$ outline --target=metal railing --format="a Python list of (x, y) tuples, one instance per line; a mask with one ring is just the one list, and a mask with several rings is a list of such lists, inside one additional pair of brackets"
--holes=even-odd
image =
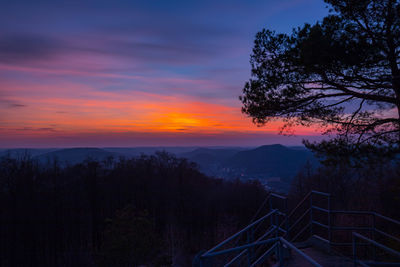
[[(211, 260), (217, 256), (228, 254), (232, 254), (234, 252), (240, 252), (231, 259), (223, 266), (229, 266), (240, 259), (247, 254), (248, 262), (252, 262), (254, 258), (254, 248), (258, 247), (258, 246), (270, 244), (272, 242), (277, 242), (273, 239), (269, 239), (265, 240), (265, 238), (273, 234), (275, 235), (275, 240), (278, 236), (279, 231), (278, 222), (278, 216), (281, 215), (279, 211), (274, 209), (267, 214), (258, 219), (230, 237), (226, 239), (200, 256), (200, 266), (208, 266), (212, 265)], [(254, 234), (261, 227), (259, 226), (266, 222), (271, 222), (268, 226), (267, 231), (263, 233), (256, 239)], [(224, 246), (233, 242), (233, 247), (221, 250)], [(244, 239), (245, 245), (239, 245), (239, 241), (243, 241), (243, 236), (245, 237)]]
[[(352, 254), (357, 260), (357, 264), (364, 266), (369, 266), (369, 264), (383, 266), (400, 266), (400, 262), (394, 263), (376, 261), (376, 248), (386, 248), (385, 251), (389, 250), (398, 254), (399, 256), (400, 253), (380, 243), (375, 240), (379, 235), (383, 237), (387, 240), (389, 239), (396, 242), (400, 245), (400, 239), (384, 230), (379, 228), (376, 222), (379, 219), (385, 222), (386, 225), (391, 224), (396, 225), (398, 230), (400, 227), (400, 221), (385, 216), (376, 212), (369, 211), (335, 210), (331, 209), (331, 198), (330, 194), (317, 191), (312, 191), (306, 195), (292, 211), (287, 217), (289, 220), (301, 205), (309, 200), (310, 206), (288, 229), (288, 235), (290, 234), (291, 230), (309, 215), (310, 220), (303, 229), (301, 229), (290, 241), (296, 241), (309, 227), (311, 236), (315, 235), (315, 228), (312, 226), (323, 228), (328, 235), (327, 239), (321, 237), (317, 235), (321, 241), (325, 242), (329, 245), (329, 249), (336, 246), (353, 246)], [(371, 216), (372, 225), (364, 226), (350, 225), (352, 226), (338, 226), (334, 225), (332, 217), (338, 214), (345, 214), (353, 216)], [(369, 243), (374, 245), (372, 253), (375, 261), (361, 261), (358, 256), (355, 256), (354, 245), (367, 245), (364, 243), (354, 243), (356, 238), (354, 236), (360, 238)], [(353, 237), (351, 241), (347, 242), (334, 242), (332, 238), (334, 231), (351, 231)], [(313, 201), (313, 196), (314, 194), (326, 197), (328, 209), (316, 205)], [(312, 211), (317, 211), (328, 214), (327, 224), (317, 220)], [(372, 239), (366, 237), (354, 232), (355, 231), (364, 231), (370, 233)]]
[[(290, 226), (287, 227), (287, 233), (286, 237), (291, 241), (295, 241), (310, 227), (310, 236), (314, 235), (313, 234), (313, 224), (320, 224), (318, 221), (314, 220), (313, 211), (314, 210), (326, 211), (328, 216), (328, 225), (325, 226), (328, 230), (328, 240), (331, 241), (332, 234), (331, 219), (331, 198), (330, 194), (313, 190), (308, 193), (292, 210), (287, 216), (285, 224)], [(322, 197), (327, 197), (327, 201), (328, 209), (326, 209), (313, 205), (313, 195), (324, 196)], [(303, 221), (308, 213), (310, 219), (308, 224), (300, 230), (295, 232), (297, 234), (292, 237), (291, 232), (299, 223)], [(291, 224), (290, 224), (289, 220), (293, 217), (303, 204), (307, 203), (308, 200), (310, 204), (308, 208)]]
[[(351, 231), (360, 230), (369, 231), (373, 237), (378, 234), (400, 243), (400, 238), (386, 232), (378, 227), (376, 223), (377, 219), (378, 218), (388, 223), (395, 224), (400, 228), (400, 221), (385, 216), (376, 212), (368, 211), (338, 210), (331, 209), (331, 195), (323, 192), (315, 191), (310, 191), (288, 215), (286, 220), (290, 219), (300, 206), (308, 200), (310, 204), (309, 208), (301, 215), (287, 228), (288, 236), (289, 236), (291, 232), (299, 223), (305, 219), (308, 213), (310, 217), (309, 223), (301, 231), (297, 231), (297, 234), (288, 240), (295, 241), (309, 226), (310, 230), (310, 236), (314, 235), (314, 225), (326, 229), (327, 235), (327, 240), (331, 245), (344, 246), (351, 246), (352, 242), (351, 241), (343, 243), (334, 242), (332, 241), (333, 231)], [(362, 215), (372, 216), (372, 225), (368, 226), (337, 226), (333, 225), (332, 215), (333, 216), (337, 214)], [(313, 201), (313, 195), (326, 196), (328, 209), (316, 205)], [(317, 220), (314, 215), (314, 211), (318, 211), (327, 214), (327, 224)]]
[[(400, 266), (400, 252), (397, 251), (381, 244), (358, 233), (354, 232), (353, 231), (352, 236), (353, 261), (354, 265), (355, 266), (359, 265), (364, 266)], [(374, 258), (374, 261), (368, 261), (359, 259), (357, 251), (357, 248), (359, 244), (356, 239), (360, 239), (386, 252), (398, 258), (399, 261), (395, 262), (388, 262), (376, 261)], [(365, 246), (367, 244), (363, 243), (361, 245)]]
[[(277, 194), (271, 193), (258, 210), (255, 217), (263, 210), (264, 206), (268, 203), (270, 212), (257, 220), (252, 219), (251, 223), (240, 231), (220, 243), (216, 246), (200, 256), (200, 266), (212, 266), (211, 260), (217, 256), (230, 254), (238, 252), (235, 256), (229, 259), (227, 263), (217, 266), (230, 266), (243, 260), (245, 255), (247, 255), (247, 261), (245, 265), (250, 266), (254, 266), (261, 263), (269, 256), (273, 253), (279, 257), (279, 262), (282, 263), (282, 248), (286, 246), (300, 255), (315, 266), (321, 266), (297, 248), (291, 243), (297, 240), (309, 229), (309, 237), (314, 236), (329, 245), (329, 250), (333, 246), (342, 246), (353, 247), (353, 257), (357, 257), (355, 263), (364, 266), (368, 266), (368, 262), (362, 261), (354, 251), (354, 247), (367, 245), (364, 243), (355, 242), (357, 238), (362, 239), (366, 242), (374, 245), (374, 249), (373, 253), (375, 256), (375, 247), (388, 249), (400, 254), (400, 253), (380, 243), (375, 240), (378, 235), (396, 242), (400, 242), (399, 238), (377, 227), (376, 221), (378, 219), (397, 226), (400, 228), (400, 222), (375, 212), (367, 211), (357, 211), (335, 210), (331, 209), (331, 195), (327, 193), (316, 191), (310, 191), (289, 214), (288, 207), (287, 198)], [(372, 220), (372, 225), (366, 226), (336, 226), (333, 219), (336, 214), (346, 214), (354, 216), (371, 216)], [(337, 231), (351, 231), (352, 236), (352, 240), (348, 242), (333, 242), (333, 233)], [(269, 226), (266, 231), (256, 239), (254, 233), (260, 229), (262, 223), (269, 222)], [(327, 208), (319, 206), (316, 201), (316, 196), (325, 198)], [(316, 228), (323, 229), (326, 234), (327, 238), (324, 238), (316, 234)], [(366, 237), (353, 231), (366, 231), (371, 234), (371, 238)], [(233, 247), (221, 250), (222, 247), (235, 240)], [(240, 237), (246, 234), (246, 239), (245, 244), (239, 245)], [(300, 206), (306, 210), (297, 217), (293, 216), (300, 210)], [(325, 222), (319, 220), (324, 212), (327, 216)], [(274, 206), (274, 199), (280, 201), (280, 207)], [(379, 262), (375, 261), (372, 263), (386, 266), (384, 262)], [(258, 249), (264, 249), (264, 253), (260, 254)], [(319, 216), (314, 215), (318, 212)], [(301, 222), (305, 223), (304, 227)], [(293, 223), (289, 222), (293, 219)], [(268, 249), (264, 247), (268, 245)], [(303, 206), (308, 203), (306, 207)], [(392, 263), (386, 263), (392, 265)]]
[[(285, 238), (280, 238), (281, 243), (282, 243), (289, 247), (294, 251), (304, 258), (305, 259), (314, 266), (321, 267), (323, 266), (321, 265), (309, 256), (303, 252), (290, 242), (284, 239)], [(283, 264), (282, 259), (280, 259), (280, 267)]]
[[(250, 243), (243, 245), (227, 249), (216, 251), (209, 251), (203, 254), (200, 259), (200, 267), (206, 267), (213, 266), (213, 263), (210, 261), (213, 257), (240, 251), (241, 250), (248, 250), (257, 246), (262, 245), (271, 244), (271, 247), (256, 259), (249, 260), (246, 265), (250, 267), (254, 267), (258, 265), (263, 263), (272, 253), (276, 254), (279, 260), (279, 266), (283, 266), (285, 260), (283, 256), (283, 249), (290, 249), (302, 257), (313, 266), (318, 267), (323, 267), (317, 261), (303, 252), (290, 242), (282, 237), (276, 237), (268, 239)], [(229, 266), (235, 261), (231, 261), (224, 265), (219, 264), (218, 266)]]

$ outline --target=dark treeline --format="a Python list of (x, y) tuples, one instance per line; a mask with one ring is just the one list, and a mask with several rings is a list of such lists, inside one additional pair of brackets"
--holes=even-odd
[(173, 264), (179, 266), (190, 266), (193, 255), (203, 249), (207, 249), (248, 223), (267, 194), (260, 184), (235, 181), (228, 182), (207, 177), (199, 172), (193, 164), (163, 152), (152, 156), (144, 156), (132, 159), (106, 160), (102, 162), (87, 160), (81, 164), (63, 167), (55, 160), (44, 166), (27, 157), (18, 159), (4, 158), (0, 159), (0, 266), (136, 266), (142, 264), (149, 264), (153, 266), (167, 266)]

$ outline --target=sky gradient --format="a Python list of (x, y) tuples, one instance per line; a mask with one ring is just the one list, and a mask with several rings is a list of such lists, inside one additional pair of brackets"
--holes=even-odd
[(263, 28), (287, 33), (306, 22), (313, 23), (325, 16), (328, 12), (322, 0), (195, 1), (32, 1), (4, 0), (0, 12), (0, 147), (144, 146), (213, 146), (218, 145), (251, 146), (275, 143), (294, 145), (301, 143), (302, 138), (319, 138), (316, 129), (297, 128), (295, 132), (296, 136), (278, 136), (280, 122), (257, 127), (240, 110), (241, 104), (238, 98), (245, 82), (250, 76), (249, 59), (255, 34)]

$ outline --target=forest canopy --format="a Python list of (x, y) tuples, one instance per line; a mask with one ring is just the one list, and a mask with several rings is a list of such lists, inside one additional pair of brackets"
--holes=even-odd
[(7, 157), (0, 157), (0, 250), (1, 266), (136, 266), (144, 264), (155, 266), (165, 266), (172, 265), (189, 266), (195, 254), (205, 248), (209, 248), (226, 235), (230, 235), (248, 223), (267, 194), (261, 184), (256, 182), (226, 181), (210, 178), (199, 172), (194, 164), (161, 151), (151, 156), (115, 160), (111, 158), (103, 161), (88, 159), (84, 162), (73, 165), (63, 166), (56, 160), (43, 165), (27, 156), (18, 159)]

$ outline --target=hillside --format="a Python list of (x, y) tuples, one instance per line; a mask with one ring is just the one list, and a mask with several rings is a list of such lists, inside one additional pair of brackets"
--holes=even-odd
[(102, 149), (96, 148), (70, 148), (68, 149), (62, 149), (46, 153), (40, 155), (35, 157), (37, 159), (41, 162), (45, 163), (50, 160), (55, 159), (59, 160), (60, 162), (65, 163), (74, 164), (82, 162), (87, 159), (99, 160), (100, 161), (104, 160), (110, 157), (118, 158), (120, 154), (114, 152), (110, 152)]
[(149, 155), (153, 154), (158, 151), (166, 151), (166, 152), (178, 155), (182, 153), (185, 153), (190, 152), (198, 148), (196, 147), (168, 147), (170, 146), (163, 147), (159, 146), (161, 147), (107, 147), (101, 148), (104, 150), (110, 152), (117, 153), (121, 155), (123, 155), (127, 157), (139, 156), (143, 154), (148, 155)]
[(0, 157), (7, 156), (11, 157), (12, 158), (20, 158), (25, 156), (29, 156), (33, 157), (58, 150), (60, 149), (55, 148), (45, 148), (41, 149), (23, 148), (17, 148), (13, 149), (1, 149), (0, 152)]
[(272, 188), (277, 191), (287, 192), (291, 181), (303, 166), (308, 162), (314, 167), (319, 164), (311, 152), (302, 147), (287, 147), (278, 144), (276, 145), (267, 145), (252, 149), (236, 148), (217, 149), (203, 148), (197, 149), (191, 152), (178, 155), (184, 157), (198, 164), (200, 170), (208, 175), (228, 179), (234, 179), (238, 178), (242, 180), (255, 179), (260, 181), (264, 186)]
[(198, 148), (189, 152), (178, 154), (179, 157), (185, 158), (197, 164), (199, 168), (199, 170), (210, 176), (222, 177), (223, 178), (225, 177), (221, 173), (221, 169), (222, 163), (234, 155), (239, 151), (244, 148)]
[(267, 173), (271, 176), (287, 177), (295, 175), (300, 168), (308, 161), (314, 163), (315, 159), (312, 154), (312, 153), (307, 150), (293, 149), (277, 144), (275, 145), (267, 145), (259, 147), (255, 149), (244, 151), (240, 151), (226, 162), (226, 166), (245, 170), (248, 174), (253, 175), (264, 173)]
[(110, 157), (118, 158), (122, 156), (127, 158), (140, 156), (141, 154), (151, 155), (158, 151), (166, 151), (196, 163), (200, 171), (207, 175), (225, 179), (234, 179), (238, 178), (242, 180), (257, 179), (265, 186), (278, 191), (286, 192), (292, 179), (305, 164), (308, 160), (314, 167), (318, 164), (317, 161), (310, 152), (303, 147), (287, 147), (278, 144), (274, 145), (266, 145), (255, 148), (231, 147), (146, 147), (120, 148), (80, 148), (58, 149), (13, 149), (0, 151), (0, 156), (10, 155), (11, 157), (20, 158), (27, 154), (45, 164), (53, 159), (56, 159), (65, 166), (66, 163), (73, 164), (82, 162), (87, 159), (92, 159), (102, 161)]

